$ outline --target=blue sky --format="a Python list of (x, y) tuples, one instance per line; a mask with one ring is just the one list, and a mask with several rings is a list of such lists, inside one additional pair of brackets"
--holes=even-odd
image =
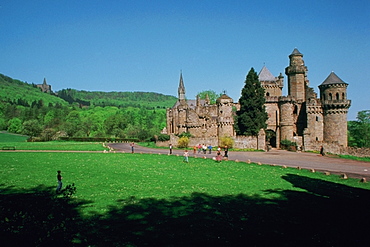
[[(147, 0), (82, 0), (78, 1), (66, 0), (0, 0), (0, 73), (30, 83), (42, 83), (44, 76), (55, 92), (65, 88), (93, 91), (138, 91), (155, 92), (176, 96), (180, 73), (182, 70), (187, 98), (194, 98), (197, 93), (206, 90), (213, 90), (218, 93), (225, 90), (229, 96), (238, 101), (246, 75), (252, 66), (258, 73), (264, 64), (276, 76), (284, 71), (289, 62), (288, 56), (296, 47), (304, 56), (311, 87), (319, 94), (318, 87), (333, 70), (348, 85), (348, 98), (353, 101), (348, 116), (348, 120), (355, 120), (359, 110), (370, 109), (369, 85), (370, 75), (370, 0), (319, 1), (295, 0), (289, 1), (185, 0), (181, 1)], [(288, 93), (286, 76), (284, 94)]]

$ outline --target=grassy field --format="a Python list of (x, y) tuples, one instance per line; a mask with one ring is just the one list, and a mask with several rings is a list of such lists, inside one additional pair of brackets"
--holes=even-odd
[(146, 198), (167, 199), (174, 197), (189, 196), (193, 193), (206, 193), (213, 196), (234, 195), (242, 194), (251, 195), (257, 195), (262, 198), (269, 199), (280, 199), (279, 195), (268, 191), (290, 190), (295, 191), (304, 191), (283, 178), (289, 175), (302, 176), (365, 189), (370, 189), (369, 185), (353, 179), (340, 180), (338, 176), (326, 176), (322, 174), (288, 168), (261, 166), (254, 164), (238, 163), (231, 161), (217, 163), (210, 159), (195, 159), (191, 157), (189, 163), (182, 163), (182, 157), (162, 155), (109, 153), (41, 153), (37, 152), (15, 153), (0, 153), (1, 159), (0, 164), (2, 171), (0, 175), (0, 181), (7, 186), (11, 186), (22, 189), (27, 189), (41, 185), (50, 186), (56, 186), (56, 171), (61, 169), (65, 185), (74, 183), (78, 190), (74, 197), (93, 202), (84, 208), (84, 212), (95, 211), (99, 213), (105, 213), (120, 200), (135, 196), (138, 200)]
[[(358, 179), (341, 180), (337, 175), (327, 176), (323, 174), (294, 169), (229, 161), (218, 163), (210, 159), (190, 158), (188, 163), (182, 163), (182, 157), (152, 154), (108, 153), (0, 152), (0, 225), (0, 241), (13, 246), (31, 243), (40, 246), (47, 246), (58, 241), (66, 246), (141, 246), (145, 245), (158, 246), (238, 246), (242, 245), (263, 246), (270, 244), (289, 246), (362, 246), (366, 241), (367, 228), (362, 226), (370, 217), (370, 187), (368, 183), (360, 183)], [(70, 198), (55, 194), (56, 170), (62, 170), (64, 187), (73, 183), (78, 190)], [(51, 149), (56, 143), (32, 143), (38, 148), (42, 145)], [(102, 144), (89, 144), (101, 149)], [(63, 146), (68, 150), (72, 147)]]

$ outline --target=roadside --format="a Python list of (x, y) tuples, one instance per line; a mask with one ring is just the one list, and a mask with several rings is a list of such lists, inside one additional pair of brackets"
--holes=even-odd
[[(292, 152), (284, 150), (276, 150), (274, 149), (268, 152), (229, 152), (229, 160), (237, 160), (241, 162), (249, 162), (257, 163), (289, 167), (319, 171), (320, 172), (329, 172), (333, 174), (341, 174), (345, 173), (348, 177), (357, 178), (366, 178), (367, 181), (370, 181), (370, 162), (343, 159), (327, 156), (320, 156), (319, 154), (302, 152)], [(148, 153), (169, 154), (169, 149), (157, 149), (144, 147), (136, 145), (135, 148), (135, 153)], [(131, 152), (131, 148), (129, 143), (113, 143), (107, 145), (117, 151)], [(193, 156), (211, 158), (216, 157), (216, 152), (212, 152), (212, 154), (207, 153), (205, 154), (196, 152), (195, 155), (191, 149), (189, 152), (191, 158)], [(173, 155), (183, 155), (183, 150), (173, 150)]]

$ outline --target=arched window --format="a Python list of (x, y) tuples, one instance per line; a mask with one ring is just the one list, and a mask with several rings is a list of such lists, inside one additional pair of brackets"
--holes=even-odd
[(329, 99), (327, 100), (332, 100), (332, 95), (333, 94), (329, 93)]
[(319, 121), (319, 117), (317, 115), (316, 117), (316, 121)]
[(267, 91), (266, 96), (270, 96), (270, 93), (268, 92)]
[(345, 100), (345, 93), (342, 93), (342, 99)]
[(339, 100), (339, 93), (336, 93), (336, 100)]

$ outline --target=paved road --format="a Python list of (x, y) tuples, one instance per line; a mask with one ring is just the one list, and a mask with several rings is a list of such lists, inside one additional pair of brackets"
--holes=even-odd
[[(249, 160), (252, 162), (266, 164), (274, 164), (280, 166), (295, 167), (295, 168), (299, 167), (303, 169), (314, 169), (323, 172), (327, 171), (336, 174), (340, 174), (345, 173), (347, 176), (355, 178), (365, 178), (370, 182), (370, 162), (365, 162), (342, 159), (326, 156), (322, 157), (317, 154), (301, 152), (301, 153), (285, 151), (286, 150), (272, 150), (268, 152), (229, 152), (229, 160), (237, 160), (246, 162)], [(169, 154), (169, 150), (165, 149), (153, 149), (135, 145), (135, 152)], [(115, 143), (108, 145), (118, 151), (132, 152), (129, 143)], [(215, 151), (211, 154), (194, 154), (198, 157), (206, 156), (208, 158), (215, 157)], [(173, 150), (174, 155), (178, 154), (180, 155), (184, 154), (182, 150)], [(190, 149), (190, 155), (194, 156), (193, 151)]]

